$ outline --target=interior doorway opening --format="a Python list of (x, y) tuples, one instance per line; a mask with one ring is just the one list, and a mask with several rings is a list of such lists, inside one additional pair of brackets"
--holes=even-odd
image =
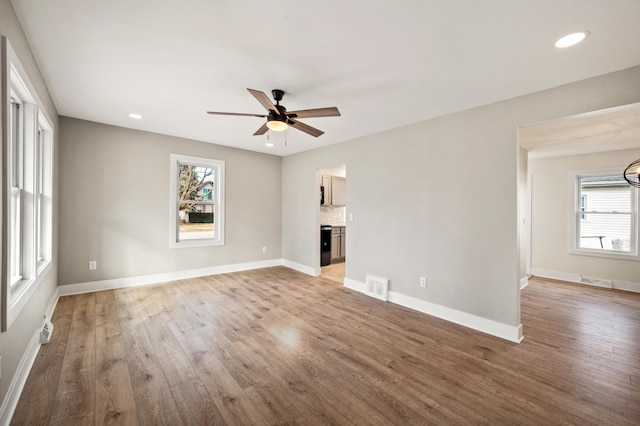
[(320, 185), (319, 219), (320, 225), (320, 275), (326, 278), (343, 284), (346, 272), (347, 252), (347, 231), (346, 216), (347, 194), (347, 183), (346, 164), (319, 169)]

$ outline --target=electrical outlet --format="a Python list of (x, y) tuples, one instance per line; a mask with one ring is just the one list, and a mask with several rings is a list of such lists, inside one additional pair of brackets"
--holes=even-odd
[(262, 253), (267, 253), (267, 248), (268, 247), (264, 246), (262, 248)]
[(425, 277), (420, 277), (420, 279), (419, 283), (420, 287), (426, 288), (427, 284), (427, 278)]
[(96, 270), (97, 268), (97, 261), (89, 261), (89, 270)]

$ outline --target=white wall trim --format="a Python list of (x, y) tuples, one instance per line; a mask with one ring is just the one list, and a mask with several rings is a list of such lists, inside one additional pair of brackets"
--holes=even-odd
[(545, 278), (553, 279), (570, 282), (576, 283), (580, 283), (580, 275), (576, 274), (554, 271), (537, 268), (532, 268), (530, 273), (534, 276)]
[[(523, 332), (522, 325), (516, 326), (512, 326), (447, 307), (392, 291), (389, 291), (389, 301), (396, 304), (433, 316), (485, 333), (510, 341), (517, 343), (521, 342), (523, 338)], [(344, 282), (344, 287), (360, 292), (365, 293), (366, 288), (366, 284), (345, 277)]]
[[(580, 284), (621, 290), (640, 293), (640, 282), (633, 282), (611, 279), (588, 277), (578, 274), (554, 271), (537, 268), (532, 268), (532, 275), (538, 277), (570, 282)], [(610, 282), (612, 285), (600, 285), (583, 281), (583, 278), (587, 278), (604, 282)]]
[(283, 258), (270, 260), (224, 265), (158, 274), (97, 281), (64, 285), (58, 286), (58, 292), (60, 296), (94, 292), (115, 289), (140, 286), (191, 278), (257, 269), (278, 266), (288, 266)]
[(282, 259), (281, 265), (295, 270), (308, 275), (316, 277), (321, 275), (320, 268), (314, 268), (285, 259)]
[(520, 288), (521, 290), (525, 288), (529, 283), (529, 277), (528, 275), (524, 277), (520, 280)]
[(361, 282), (345, 277), (344, 279), (343, 286), (350, 289), (363, 293), (366, 293), (366, 283)]
[[(8, 389), (6, 396), (0, 407), (0, 425), (8, 425), (10, 422), (18, 403), (19, 399), (39, 350), (40, 348), (39, 337), (42, 326), (36, 329), (24, 353)], [(50, 319), (57, 304), (59, 297), (57, 288), (46, 307), (42, 324), (46, 319)]]

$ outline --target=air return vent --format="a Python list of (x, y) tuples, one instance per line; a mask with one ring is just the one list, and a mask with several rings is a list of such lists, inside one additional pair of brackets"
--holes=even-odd
[(608, 280), (603, 280), (595, 278), (583, 277), (581, 277), (581, 283), (585, 284), (590, 285), (607, 288), (613, 288), (612, 281)]
[(388, 294), (389, 280), (386, 278), (378, 277), (371, 275), (366, 275), (366, 289), (365, 294), (370, 296), (384, 301), (388, 301)]
[(50, 342), (52, 332), (54, 327), (52, 323), (50, 321), (46, 321), (44, 324), (40, 334), (40, 343), (42, 344), (46, 344)]

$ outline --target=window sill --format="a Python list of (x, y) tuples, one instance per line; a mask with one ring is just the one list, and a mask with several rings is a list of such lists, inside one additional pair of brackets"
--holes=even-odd
[(640, 256), (635, 253), (628, 253), (609, 251), (598, 250), (578, 249), (573, 249), (568, 251), (570, 255), (575, 255), (595, 257), (614, 259), (632, 261), (640, 261)]
[(217, 240), (199, 239), (201, 240), (196, 239), (192, 240), (188, 240), (177, 242), (170, 242), (169, 247), (170, 249), (183, 248), (203, 247), (214, 246), (224, 246), (224, 241)]

